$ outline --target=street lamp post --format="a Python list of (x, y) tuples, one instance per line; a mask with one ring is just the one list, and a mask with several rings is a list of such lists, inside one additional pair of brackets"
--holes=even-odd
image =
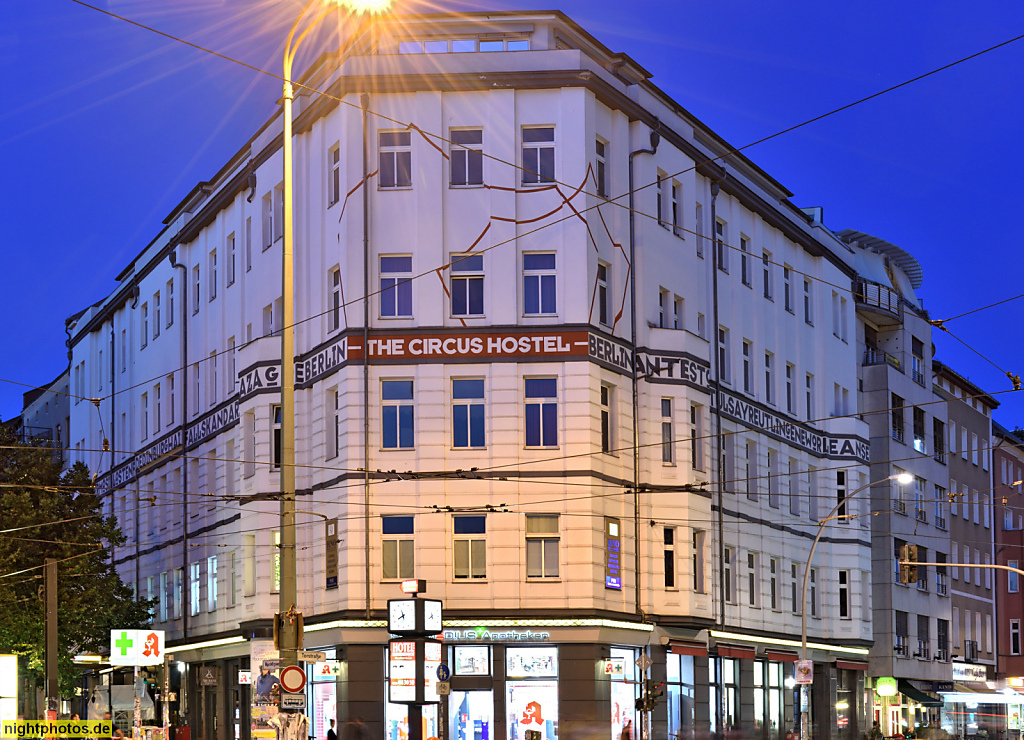
[[(840, 509), (857, 494), (875, 485), (892, 480), (896, 480), (903, 485), (907, 485), (913, 481), (913, 475), (904, 472), (897, 474), (891, 475), (881, 480), (870, 482), (848, 494), (836, 504), (826, 517), (818, 521), (818, 530), (812, 543), (806, 564), (802, 583), (801, 602), (801, 661), (807, 661), (807, 612), (806, 603), (809, 574), (815, 551), (826, 526), (832, 520), (853, 518), (848, 514), (836, 514)], [(801, 687), (801, 717), (800, 740), (809, 740), (809, 713), (807, 708), (809, 705), (808, 684), (804, 683)]]
[[(279, 648), (282, 668), (297, 663), (298, 621), (294, 617), (297, 598), (295, 512), (295, 424), (294, 401), (294, 277), (293, 146), (292, 140), (294, 88), (292, 82), (292, 68), (299, 47), (319, 23), (340, 7), (338, 2), (326, 3), (322, 0), (310, 0), (303, 7), (288, 33), (283, 55), (283, 216), (281, 350), (280, 523), (280, 570), (279, 609), (281, 624)], [(390, 0), (346, 0), (345, 4), (354, 12), (382, 11)]]

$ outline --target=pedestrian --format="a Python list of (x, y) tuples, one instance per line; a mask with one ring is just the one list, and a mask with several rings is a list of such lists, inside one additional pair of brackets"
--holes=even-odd
[(631, 720), (627, 719), (624, 723), (620, 736), (620, 740), (632, 740)]
[(327, 732), (326, 740), (338, 740), (337, 735), (335, 731), (335, 719), (330, 719), (330, 726)]

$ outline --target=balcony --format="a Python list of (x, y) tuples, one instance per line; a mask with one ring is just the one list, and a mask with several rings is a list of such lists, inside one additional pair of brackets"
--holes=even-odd
[(906, 636), (896, 635), (895, 642), (893, 650), (895, 655), (902, 657), (908, 657), (908, 639)]
[(925, 510), (919, 507), (916, 511), (916, 519), (918, 522), (927, 523), (927, 515)]
[(887, 364), (896, 369), (902, 371), (900, 359), (895, 356), (873, 347), (866, 347), (863, 364), (866, 366)]
[(934, 522), (936, 527), (941, 530), (947, 530), (947, 523), (945, 518), (940, 516), (936, 516)]
[(903, 426), (899, 425), (900, 426), (894, 425), (892, 429), (892, 438), (896, 441), (901, 443), (905, 443), (905, 431)]
[(935, 656), (935, 660), (942, 662), (949, 662), (949, 652), (947, 648), (941, 648), (936, 650)]
[(903, 500), (895, 499), (892, 503), (892, 508), (895, 513), (906, 514), (906, 504)]
[(924, 592), (928, 592), (928, 579), (926, 575), (921, 575), (917, 582), (917, 590)]
[(914, 656), (922, 660), (928, 660), (930, 657), (930, 649), (928, 641), (918, 640), (918, 649)]
[(868, 280), (860, 279), (854, 283), (854, 298), (857, 310), (867, 315), (880, 325), (892, 325), (902, 323), (903, 319), (903, 305), (904, 301), (901, 295), (887, 286)]
[(948, 595), (948, 581), (946, 575), (939, 573), (936, 578), (936, 593), (941, 596), (945, 596)]

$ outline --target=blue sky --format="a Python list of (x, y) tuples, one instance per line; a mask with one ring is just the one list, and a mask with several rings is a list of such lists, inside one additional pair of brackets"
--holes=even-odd
[[(66, 0), (10, 3), (0, 24), (0, 75), (8, 98), (0, 108), (0, 222), (5, 225), (0, 293), (5, 314), (0, 379), (31, 384), (47, 382), (66, 366), (64, 319), (110, 292), (117, 274), (160, 229), (162, 220), (196, 182), (210, 177), (267, 118), (281, 89), (278, 82)], [(1024, 39), (744, 152), (792, 192), (797, 206), (822, 206), (828, 227), (859, 229), (893, 242), (915, 255), (924, 268), (923, 298), (933, 318), (945, 318), (1024, 292), (1024, 255), (1018, 223), (1022, 208), (1024, 47)], [(953, 1), (826, 3), (803, 0), (779, 3), (741, 1), (620, 3), (607, 0), (568, 0), (557, 6), (613, 50), (627, 53), (654, 74), (652, 81), (736, 147), (1024, 33), (1024, 3), (1005, 1), (968, 4)], [(276, 72), (286, 29), (299, 6), (295, 3), (230, 0), (95, 0), (101, 7)], [(1021, 336), (1024, 299), (949, 322), (953, 332), (1004, 370), (1024, 375)], [(957, 342), (936, 332), (937, 356), (990, 393), (1012, 388), (1000, 370)], [(1024, 392), (996, 395), (1004, 405), (995, 417), (1006, 426), (1024, 425)], [(0, 381), (0, 419), (19, 414), (23, 387)], [(523, 1), (443, 5), (447, 9), (538, 9)]]

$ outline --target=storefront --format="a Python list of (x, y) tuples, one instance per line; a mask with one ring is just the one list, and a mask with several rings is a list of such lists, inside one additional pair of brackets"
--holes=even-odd
[(941, 709), (941, 725), (948, 733), (964, 738), (1020, 738), (1021, 712), (1024, 705), (1024, 695), (1013, 688), (1012, 679), (1001, 689), (996, 682), (988, 680), (988, 667), (981, 665), (954, 662), (952, 666), (953, 670), (952, 690), (940, 691), (943, 702)]

